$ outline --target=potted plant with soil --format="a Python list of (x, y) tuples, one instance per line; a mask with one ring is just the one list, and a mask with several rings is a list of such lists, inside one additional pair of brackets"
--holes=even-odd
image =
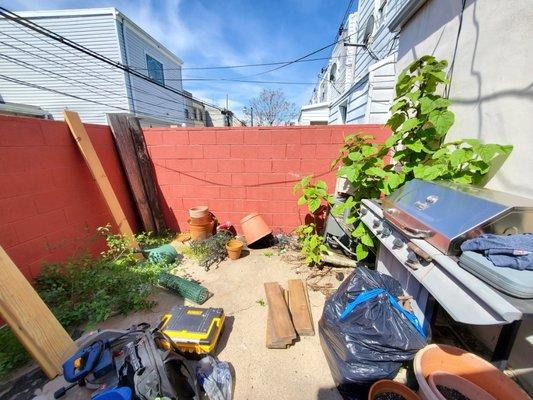
[(232, 239), (228, 241), (226, 245), (226, 249), (228, 253), (229, 258), (232, 260), (236, 260), (240, 258), (244, 243), (239, 240), (236, 239)]
[(379, 380), (372, 385), (369, 392), (368, 400), (420, 400), (420, 397), (413, 391), (406, 386), (398, 382), (390, 380)]

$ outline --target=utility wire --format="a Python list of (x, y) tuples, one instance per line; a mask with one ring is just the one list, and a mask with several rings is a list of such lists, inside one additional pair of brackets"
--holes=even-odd
[[(43, 71), (50, 76), (57, 78), (58, 77), (68, 82), (72, 81), (87, 87), (96, 89), (96, 91), (91, 89), (84, 89), (90, 92), (98, 95), (102, 95), (102, 91), (119, 97), (124, 97), (124, 93), (117, 92), (82, 81), (76, 79), (71, 76), (67, 76), (44, 68), (29, 64), (29, 63), (19, 59), (14, 58), (4, 54), (0, 54), (0, 58), (7, 60), (31, 70), (42, 73)], [(166, 109), (170, 111), (176, 112), (179, 111), (175, 108), (171, 108), (139, 99), (136, 100), (136, 101), (156, 107)], [(128, 99), (133, 100), (130, 96), (126, 96)], [(6, 43), (0, 41), (0, 43), (5, 45)]]
[[(85, 101), (115, 109), (129, 112), (129, 110), (124, 108), (102, 102), (95, 100), (86, 98), (59, 90), (32, 83), (14, 78), (1, 74), (0, 75), (0, 79), (25, 86), (51, 92), (80, 100)], [(168, 115), (166, 118), (168, 119)]]
[(167, 86), (154, 80), (147, 76), (131, 68), (98, 53), (83, 46), (48, 29), (41, 26), (26, 18), (22, 17), (11, 11), (5, 8), (0, 6), (0, 15), (50, 38), (72, 48), (90, 56), (98, 60), (120, 69), (146, 81), (187, 98), (204, 104), (222, 111), (224, 110), (215, 104), (211, 104), (195, 98), (187, 93)]
[[(54, 93), (77, 99), (95, 104), (102, 105), (106, 107), (112, 108), (130, 113), (131, 111), (128, 109), (110, 104), (76, 95), (59, 90), (47, 87), (33, 83), (21, 80), (4, 75), (0, 73), (0, 79), (13, 83), (37, 89)], [(156, 114), (147, 115), (139, 114), (137, 115), (141, 117), (144, 116), (155, 117), (160, 119), (165, 120), (170, 123), (175, 122), (173, 119), (168, 116)]]
[[(280, 65), (290, 62), (288, 61), (279, 61), (277, 62), (271, 62), (251, 64), (230, 65), (224, 66), (225, 65), (215, 66), (209, 66), (187, 67), (182, 67), (178, 68), (166, 67), (165, 70), (208, 70), (229, 69), (233, 69), (254, 67), (269, 66)], [(305, 62), (309, 62), (327, 60), (332, 57), (318, 57), (316, 58), (311, 58), (298, 61), (300, 63)], [(148, 70), (148, 68), (144, 67), (130, 65), (130, 68), (134, 68), (138, 70)], [(344, 58), (347, 56), (336, 56), (335, 58)]]
[[(102, 69), (95, 70), (91, 68), (94, 63), (90, 62), (88, 66), (83, 66), (79, 65), (79, 53), (75, 53), (67, 47), (61, 46), (53, 42), (47, 42), (44, 36), (35, 34), (30, 30), (26, 30), (21, 26), (7, 19), (7, 21), (25, 34), (29, 34), (40, 41), (59, 49), (62, 54), (74, 55), (77, 61), (75, 62), (64, 57), (60, 54), (50, 51), (45, 48), (38, 47), (21, 39), (8, 34), (4, 32), (0, 32), (2, 34), (25, 45), (35, 49), (40, 52), (48, 54), (54, 57), (54, 61), (46, 57), (41, 54), (37, 54), (24, 50), (28, 53), (52, 63), (65, 66), (71, 71), (74, 69), (81, 72), (82, 76), (89, 75), (114, 85), (116, 85), (117, 81), (109, 78), (102, 74)], [(183, 105), (186, 104), (182, 101), (171, 98), (167, 92), (162, 92), (159, 87), (154, 87), (156, 91), (165, 97), (158, 96), (155, 93), (138, 88), (126, 82), (126, 84), (129, 88), (163, 100), (174, 102), (178, 102)], [(114, 70), (114, 68), (106, 64), (100, 64), (108, 70)], [(60, 63), (57, 59), (64, 61), (66, 63)], [(89, 70), (92, 74), (88, 72)]]
[(197, 77), (195, 78), (169, 79), (164, 79), (167, 81), (205, 81), (209, 82), (216, 81), (222, 81), (242, 83), (255, 83), (268, 84), (291, 85), (314, 85), (316, 82), (305, 82), (283, 81), (272, 81), (252, 80), (248, 80), (235, 78), (211, 78)]
[[(37, 54), (10, 43), (0, 41), (3, 44), (15, 50), (60, 66), (68, 70), (69, 74), (66, 78), (76, 81), (72, 72), (79, 72), (79, 77), (83, 78), (90, 76), (97, 78), (99, 80), (103, 80), (115, 86), (117, 81), (105, 77), (100, 70), (95, 73), (89, 73), (89, 71), (94, 72), (92, 69), (79, 66), (75, 63), (62, 57), (58, 54), (47, 51), (6, 33), (1, 31), (0, 34), (7, 36), (12, 39), (22, 43), (38, 50), (54, 56), (53, 60), (41, 54)], [(174, 102), (183, 105), (187, 105), (182, 100), (175, 98), (173, 99), (164, 93), (165, 97), (161, 97), (154, 93), (134, 86), (125, 82), (126, 86), (137, 91), (167, 102)], [(118, 93), (105, 89), (100, 86), (91, 85), (83, 81), (78, 81), (79, 83), (99, 89), (117, 95), (124, 96), (124, 93)], [(159, 107), (162, 103), (153, 104), (140, 99), (136, 99), (126, 96), (130, 100), (154, 105)], [(65, 64), (57, 60), (57, 59), (65, 61)], [(73, 71), (74, 67), (80, 67), (78, 68)], [(66, 49), (60, 48), (63, 52)], [(82, 71), (78, 69), (82, 67)], [(48, 72), (55, 73), (53, 71)]]
[(275, 71), (286, 67), (305, 59), (324, 50), (333, 46), (342, 41), (343, 41), (349, 37), (354, 35), (356, 33), (347, 36), (347, 37), (339, 39), (334, 42), (324, 46), (307, 54), (296, 59), (285, 63), (274, 68), (251, 75), (247, 76), (248, 77), (253, 77), (261, 75)]

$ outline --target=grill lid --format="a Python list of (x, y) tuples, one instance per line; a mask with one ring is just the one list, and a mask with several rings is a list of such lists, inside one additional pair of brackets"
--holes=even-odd
[(529, 232), (533, 231), (533, 201), (528, 199), (497, 191), (449, 182), (429, 182), (415, 179), (408, 182), (383, 200), (383, 209), (385, 218), (408, 236), (425, 239), (444, 253), (449, 254), (458, 253), (460, 244), (467, 238), (474, 237), (484, 233), (508, 234)]

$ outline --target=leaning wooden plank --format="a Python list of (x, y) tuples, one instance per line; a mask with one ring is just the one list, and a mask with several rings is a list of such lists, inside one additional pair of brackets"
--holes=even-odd
[(104, 170), (90, 139), (77, 113), (72, 111), (64, 110), (63, 115), (77, 144), (79, 149), (83, 156), (105, 200), (107, 205), (120, 232), (128, 237), (132, 247), (137, 247), (137, 243), (133, 236), (133, 232), (122, 209)]
[(139, 163), (129, 126), (128, 118), (128, 114), (120, 114), (107, 114), (107, 118), (123, 168), (125, 174), (135, 202), (142, 224), (144, 232), (155, 231), (155, 225), (143, 182)]
[(289, 280), (288, 283), (290, 296), (289, 301), (289, 306), (294, 326), (298, 334), (304, 336), (310, 336), (315, 335), (311, 311), (306, 284), (303, 280), (298, 279), (296, 280)]
[(68, 334), (63, 328), (39, 296), (2, 247), (0, 247), (0, 315), (9, 326), (20, 342), (40, 366), (48, 377), (52, 378), (61, 373), (61, 366), (66, 356), (75, 349), (74, 343)]
[(296, 333), (294, 329), (287, 305), (285, 302), (282, 290), (278, 283), (274, 282), (264, 283), (265, 291), (272, 321), (273, 328), (276, 335), (279, 340), (287, 341), (291, 341), (296, 338)]
[(146, 194), (155, 226), (155, 231), (162, 234), (167, 228), (164, 218), (162, 208), (160, 204), (157, 186), (151, 159), (149, 157), (144, 135), (141, 127), (138, 118), (130, 115), (128, 118), (128, 124), (135, 149)]

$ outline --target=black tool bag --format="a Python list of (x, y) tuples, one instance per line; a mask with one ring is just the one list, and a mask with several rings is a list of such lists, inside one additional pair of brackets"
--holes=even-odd
[(127, 342), (122, 349), (124, 353), (124, 361), (119, 370), (119, 386), (129, 386), (134, 394), (134, 399), (143, 400), (151, 400), (157, 397), (165, 397), (178, 400), (198, 400), (200, 391), (195, 374), (196, 362), (187, 359), (173, 349), (169, 338), (161, 332), (157, 330), (146, 330), (138, 334), (136, 340)]

